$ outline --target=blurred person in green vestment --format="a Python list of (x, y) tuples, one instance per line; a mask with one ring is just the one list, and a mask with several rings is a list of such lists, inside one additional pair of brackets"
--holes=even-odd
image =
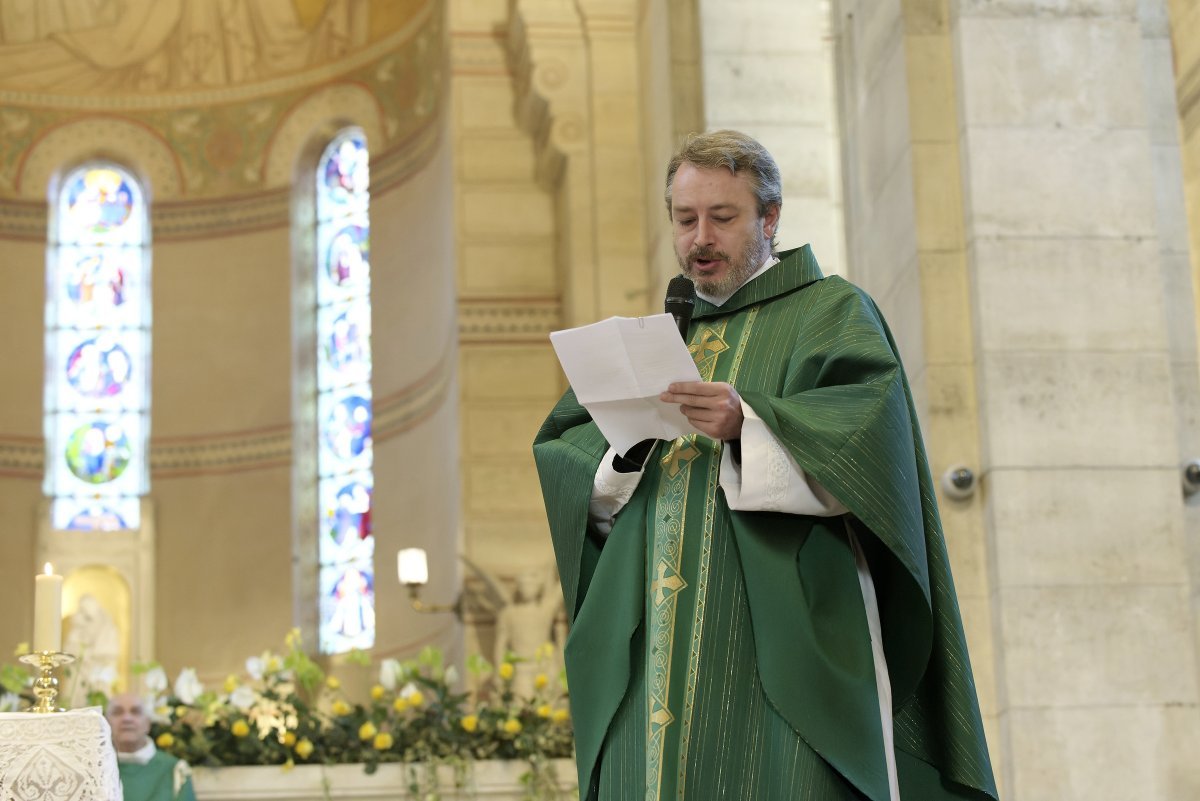
[(108, 703), (106, 716), (111, 727), (125, 801), (195, 801), (190, 769), (187, 763), (157, 749), (149, 737), (150, 721), (144, 700), (135, 694), (124, 693), (114, 696)]
[(943, 801), (997, 798), (937, 507), (908, 383), (890, 332), (871, 297), (839, 276), (823, 277), (809, 246), (777, 254), (774, 244), (783, 204), (779, 169), (766, 149), (743, 133), (721, 131), (691, 136), (667, 166), (665, 197), (680, 269), (694, 284), (698, 300), (685, 338), (703, 381), (673, 384), (660, 399), (677, 405), (702, 435), (644, 441), (626, 453), (616, 453), (569, 389), (541, 427), (533, 445), (571, 628), (565, 649), (582, 799), (605, 801), (691, 799), (698, 801)]

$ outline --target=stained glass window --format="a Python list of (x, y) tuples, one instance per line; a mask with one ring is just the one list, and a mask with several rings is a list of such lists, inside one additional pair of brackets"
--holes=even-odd
[(320, 514), (319, 548), (320, 650), (326, 654), (373, 646), (375, 640), (373, 538), (371, 529), (372, 459), (371, 335), (368, 149), (362, 131), (351, 128), (333, 139), (319, 161), (316, 179), (317, 292), (318, 490)]
[(148, 431), (149, 302), (149, 261), (147, 211), (140, 186), (128, 172), (113, 164), (88, 164), (67, 175), (54, 202), (48, 259), (46, 426), (47, 451), (45, 490), (52, 500), (52, 521), (55, 528), (103, 531), (139, 527), (139, 497), (147, 492), (146, 440)]

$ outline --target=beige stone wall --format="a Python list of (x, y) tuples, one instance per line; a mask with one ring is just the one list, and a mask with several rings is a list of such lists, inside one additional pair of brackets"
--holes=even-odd
[(706, 130), (730, 128), (750, 134), (765, 145), (778, 162), (783, 178), (784, 200), (778, 239), (781, 250), (809, 243), (825, 274), (847, 274), (843, 220), (838, 108), (835, 81), (832, 24), (828, 2), (816, 0), (760, 0), (732, 3), (721, 0), (700, 0), (703, 91)]
[(1194, 753), (1200, 742), (1195, 626), (1178, 467), (1181, 428), (1175, 404), (1172, 335), (1176, 312), (1163, 301), (1178, 250), (1178, 171), (1156, 167), (1172, 150), (1161, 120), (1160, 88), (1172, 81), (1161, 55), (1160, 3), (1063, 4), (1005, 2), (957, 4), (951, 24), (957, 70), (968, 258), (971, 272), (985, 477), (986, 524), (991, 547), (1003, 780), (1012, 798), (1184, 798), (1200, 792)]

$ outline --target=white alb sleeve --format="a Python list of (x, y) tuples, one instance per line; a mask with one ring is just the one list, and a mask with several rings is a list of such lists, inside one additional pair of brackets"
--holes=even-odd
[(750, 406), (742, 401), (744, 419), (741, 434), (741, 465), (736, 464), (727, 445), (723, 450), (720, 481), (730, 509), (742, 511), (770, 511), (819, 516), (835, 516), (847, 512), (846, 508), (812, 477), (808, 476)]
[(610, 446), (601, 461), (594, 480), (593, 490), (589, 506), (588, 517), (590, 525), (602, 538), (606, 538), (611, 531), (615, 517), (632, 496), (644, 472), (644, 468), (636, 472), (625, 473), (619, 472), (613, 467), (613, 461), (618, 453)]

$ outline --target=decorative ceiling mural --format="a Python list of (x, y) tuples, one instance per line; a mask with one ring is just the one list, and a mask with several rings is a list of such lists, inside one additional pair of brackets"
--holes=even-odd
[(350, 0), (0, 0), (0, 89), (76, 96), (96, 93), (169, 92), (230, 87), (299, 73), (339, 60), (406, 27), (426, 4), (415, 0), (397, 2)]
[[(383, 140), (372, 143), (372, 151), (382, 154), (415, 136), (437, 116), (443, 84), (443, 12), (437, 0), (0, 0), (0, 198), (44, 198), (45, 187), (23, 184), (27, 162), (42, 160), (38, 147), (58, 146), (66, 129), (117, 119), (137, 125), (169, 148), (180, 178), (172, 193), (181, 200), (216, 199), (274, 188), (267, 176), (268, 153), (287, 117), (314, 95), (344, 89), (349, 93), (370, 94)], [(329, 111), (345, 114), (335, 103)]]

